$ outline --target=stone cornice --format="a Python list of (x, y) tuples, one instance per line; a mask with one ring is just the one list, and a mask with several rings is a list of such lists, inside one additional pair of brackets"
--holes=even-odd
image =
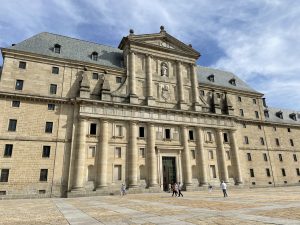
[(270, 125), (275, 126), (273, 125), (280, 126), (284, 126), (295, 127), (299, 127), (300, 129), (300, 124), (283, 123), (280, 123), (271, 121), (261, 120), (249, 119), (237, 117), (237, 122), (258, 124), (263, 125), (263, 124)]
[(2, 135), (1, 137), (0, 135), (0, 140), (9, 141), (29, 141), (46, 142), (63, 142), (61, 143), (71, 142), (71, 139), (64, 139), (52, 137), (45, 137), (39, 136), (35, 137), (27, 136), (15, 135), (13, 136), (9, 135), (11, 136)]

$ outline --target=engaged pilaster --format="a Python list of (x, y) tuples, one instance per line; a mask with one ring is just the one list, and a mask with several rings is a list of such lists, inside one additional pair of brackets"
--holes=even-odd
[(208, 165), (207, 160), (205, 156), (203, 142), (204, 141), (203, 136), (203, 131), (201, 127), (197, 127), (196, 132), (197, 130), (197, 142), (198, 156), (198, 160), (199, 164), (198, 167), (200, 171), (200, 185), (206, 185), (208, 181), (207, 180), (207, 167)]
[(100, 189), (107, 186), (107, 163), (108, 147), (109, 149), (108, 142), (108, 126), (109, 122), (106, 120), (102, 120), (100, 121), (101, 131), (99, 137), (98, 159), (97, 162), (97, 173), (98, 171), (97, 178), (98, 183), (97, 190), (98, 188)]
[(176, 69), (177, 80), (178, 90), (178, 105), (180, 109), (185, 109), (186, 104), (184, 100), (184, 94), (183, 83), (181, 67), (181, 63), (178, 61), (177, 60)]
[(183, 153), (183, 159), (184, 177), (184, 182), (185, 186), (191, 186), (192, 184), (192, 174), (190, 158), (190, 152), (188, 144), (188, 139), (187, 128), (184, 126), (181, 127), (182, 139), (182, 143), (184, 148)]
[(151, 62), (152, 60), (150, 55), (146, 55), (146, 76), (147, 86), (146, 90), (147, 96), (147, 105), (153, 106), (155, 103), (153, 96), (153, 88), (152, 75)]
[(155, 128), (154, 124), (148, 124), (147, 141), (147, 157), (149, 157), (149, 168), (150, 166), (149, 175), (149, 185), (150, 187), (154, 187), (158, 185), (157, 180), (157, 158), (155, 152)]
[(137, 176), (138, 158), (137, 139), (137, 124), (135, 121), (131, 121), (130, 124), (129, 140), (128, 159), (128, 175), (129, 187), (137, 187)]
[(198, 81), (197, 76), (196, 65), (194, 64), (190, 64), (191, 78), (192, 91), (193, 99), (193, 106), (195, 111), (200, 111), (201, 109), (201, 107), (199, 103), (199, 99), (198, 92), (199, 94), (198, 87)]
[(221, 178), (224, 182), (228, 183), (228, 172), (225, 159), (225, 151), (223, 141), (223, 134), (222, 130), (217, 129), (217, 149), (218, 159), (219, 169), (221, 177)]
[(84, 177), (86, 152), (85, 150), (86, 140), (86, 126), (87, 122), (85, 118), (79, 118), (77, 134), (77, 149), (75, 161), (75, 165), (74, 172), (75, 170), (74, 177), (74, 182), (73, 189), (78, 189), (76, 190), (84, 189), (84, 181), (85, 175)]
[(232, 153), (231, 158), (231, 160), (233, 167), (236, 179), (235, 181), (237, 185), (243, 183), (241, 170), (240, 166), (240, 162), (238, 153), (238, 149), (236, 141), (236, 131), (232, 130), (231, 132), (230, 130), (230, 141)]
[(136, 92), (136, 84), (135, 67), (135, 53), (132, 51), (130, 51), (129, 54), (129, 74), (130, 78), (129, 82), (130, 86), (130, 103), (138, 104), (138, 98)]

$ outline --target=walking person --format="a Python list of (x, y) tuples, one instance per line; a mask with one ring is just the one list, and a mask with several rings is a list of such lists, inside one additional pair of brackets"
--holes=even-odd
[(182, 189), (182, 185), (179, 181), (178, 188), (178, 197), (180, 197), (180, 194), (183, 198), (183, 195), (181, 191)]
[(121, 191), (120, 189), (121, 196), (127, 195), (126, 194), (126, 185), (124, 184), (121, 185)]
[(172, 194), (172, 198), (174, 195), (174, 193), (176, 198), (177, 196), (178, 186), (175, 182), (172, 186), (173, 193)]
[(223, 192), (224, 197), (228, 197), (227, 192), (227, 186), (225, 182), (223, 180), (221, 184), (222, 185), (220, 185)]
[(213, 188), (211, 184), (208, 184), (208, 189), (211, 194)]

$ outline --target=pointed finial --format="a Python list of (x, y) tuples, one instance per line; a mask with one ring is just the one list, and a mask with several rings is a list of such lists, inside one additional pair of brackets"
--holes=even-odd
[(160, 27), (161, 32), (166, 30), (163, 29), (165, 28), (164, 27), (162, 24)]
[(134, 34), (134, 30), (132, 29), (129, 30), (130, 35), (133, 35)]

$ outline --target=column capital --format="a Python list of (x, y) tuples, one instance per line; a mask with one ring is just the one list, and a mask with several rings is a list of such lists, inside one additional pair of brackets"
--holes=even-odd
[(153, 57), (151, 54), (147, 53), (145, 55), (148, 59), (148, 57), (151, 58)]
[(127, 51), (130, 53), (128, 54), (135, 54), (135, 51), (131, 50)]

